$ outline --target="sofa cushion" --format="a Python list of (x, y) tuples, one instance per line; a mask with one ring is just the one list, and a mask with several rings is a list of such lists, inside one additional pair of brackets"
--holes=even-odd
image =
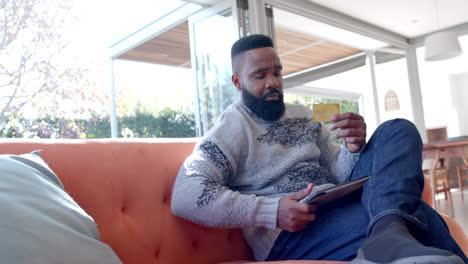
[(95, 221), (99, 229), (101, 241), (111, 246), (124, 264), (161, 263), (167, 264), (192, 263), (209, 264), (242, 259), (251, 259), (251, 252), (246, 243), (240, 229), (217, 229), (202, 227), (172, 215), (170, 208), (172, 186), (178, 171), (185, 158), (192, 152), (197, 139), (168, 139), (160, 138), (138, 139), (66, 139), (9, 139), (0, 139), (0, 154), (19, 154), (41, 149), (41, 156), (59, 177), (67, 192)]
[(2, 263), (108, 263), (122, 263), (110, 247), (99, 240), (99, 233), (93, 220), (64, 190), (62, 183), (57, 176), (41, 158), (37, 152), (20, 155), (0, 155), (0, 254)]

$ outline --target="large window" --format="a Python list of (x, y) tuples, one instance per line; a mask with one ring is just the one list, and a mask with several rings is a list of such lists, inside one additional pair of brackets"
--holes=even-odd
[(123, 60), (116, 60), (114, 68), (115, 73), (117, 113), (119, 133), (118, 137), (195, 137), (195, 121), (193, 105), (193, 96), (192, 75), (191, 68), (177, 67)]
[(231, 2), (223, 2), (219, 8), (215, 7), (203, 13), (195, 15), (189, 19), (191, 30), (191, 43), (192, 63), (195, 63), (195, 83), (196, 89), (195, 112), (197, 119), (197, 135), (202, 136), (213, 126), (219, 116), (230, 104), (234, 102), (238, 95), (237, 91), (233, 86), (231, 81), (232, 71), (231, 66), (230, 49), (235, 40), (233, 17), (231, 13)]
[[(7, 0), (1, 1), (0, 30), (3, 40), (0, 51), (0, 137), (80, 138), (110, 137), (109, 89), (107, 69), (108, 49), (109, 45), (118, 40), (187, 3), (179, 0), (167, 1), (138, 0), (132, 1), (114, 1), (111, 7), (104, 1), (72, 0), (57, 1), (49, 0), (25, 1)], [(191, 101), (193, 97), (192, 78), (189, 69), (153, 65), (117, 60), (115, 64), (115, 72), (117, 91), (118, 119), (120, 123), (119, 136), (140, 137), (195, 136), (193, 109)]]

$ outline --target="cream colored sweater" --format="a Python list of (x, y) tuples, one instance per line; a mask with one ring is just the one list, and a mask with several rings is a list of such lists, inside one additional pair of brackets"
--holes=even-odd
[(312, 121), (312, 111), (304, 106), (287, 104), (285, 114), (276, 122), (267, 122), (259, 119), (240, 102), (236, 102), (226, 109), (219, 119), (216, 126), (211, 129), (196, 146), (194, 152), (186, 159), (179, 172), (173, 188), (171, 209), (173, 214), (202, 225), (225, 228), (244, 228), (244, 236), (252, 249), (256, 260), (261, 261), (266, 259), (277, 237), (281, 231), (277, 226), (277, 214), (279, 198), (307, 187), (309, 183), (314, 183), (313, 194), (333, 184), (344, 182), (351, 173), (360, 153), (352, 153), (331, 141), (329, 129), (323, 124)]

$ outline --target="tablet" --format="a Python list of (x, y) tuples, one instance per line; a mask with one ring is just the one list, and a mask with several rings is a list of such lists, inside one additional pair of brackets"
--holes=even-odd
[(363, 186), (371, 176), (366, 176), (350, 181), (346, 182), (342, 184), (334, 186), (319, 192), (312, 196), (308, 196), (301, 200), (300, 202), (312, 204), (319, 206), (342, 198), (355, 192), (361, 190)]

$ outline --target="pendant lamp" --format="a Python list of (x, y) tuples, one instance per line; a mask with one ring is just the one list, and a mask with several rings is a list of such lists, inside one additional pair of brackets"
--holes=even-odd
[[(425, 50), (425, 61), (435, 61), (449, 59), (461, 55), (462, 51), (458, 40), (457, 33), (453, 31), (440, 31), (426, 37), (424, 42)], [(436, 21), (438, 30), (440, 28), (439, 23), (438, 4), (437, 0), (435, 0)]]
[(424, 43), (425, 47), (425, 61), (434, 61), (448, 59), (461, 55), (462, 51), (458, 40), (456, 32), (450, 31), (442, 31), (430, 35), (426, 38)]

